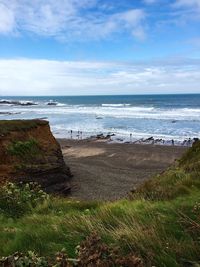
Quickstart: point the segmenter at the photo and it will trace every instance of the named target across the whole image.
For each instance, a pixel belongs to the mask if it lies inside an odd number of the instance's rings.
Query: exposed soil
[[[71,174],[69,169],[64,162],[60,146],[52,134],[49,125],[48,121],[38,120],[1,120],[0,123],[0,185],[7,181],[16,182],[29,182],[31,181],[39,183],[47,192],[57,192],[66,194],[70,189],[69,181],[71,178]]]

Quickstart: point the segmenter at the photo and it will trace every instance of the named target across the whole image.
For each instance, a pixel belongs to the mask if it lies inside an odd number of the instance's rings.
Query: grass
[[[35,119],[33,120],[1,120],[0,123],[0,135],[5,135],[13,131],[18,131],[20,130],[25,131],[30,129],[35,128],[38,126],[43,125],[47,125],[48,123],[48,122],[44,120]]]
[[[0,255],[7,255],[17,251],[25,252],[32,249],[41,255],[52,257],[55,253],[65,247],[70,257],[75,257],[75,250],[77,245],[87,236],[92,232],[96,232],[107,244],[120,247],[121,253],[126,253],[133,252],[142,257],[146,262],[150,262],[158,266],[179,266],[184,260],[200,262],[200,248],[199,241],[200,227],[198,220],[200,210],[195,211],[195,205],[200,202],[200,197],[198,192],[186,198],[181,198],[168,202],[151,202],[144,200],[130,201],[124,200],[114,203],[103,203],[105,204],[75,202],[64,199],[54,199],[37,208],[33,214],[17,220],[3,217],[0,220]],[[197,224],[197,229],[192,228]]]
[[[26,162],[32,160],[41,152],[38,142],[34,139],[29,139],[29,140],[22,142],[24,141],[17,141],[10,144],[7,150],[7,151],[10,155],[19,157],[21,159]]]
[[[192,148],[187,151],[179,161],[175,163],[175,165],[170,168],[160,175],[158,175],[147,181],[140,187],[136,190],[132,196],[132,198],[136,199],[140,197],[151,200],[168,200],[173,199],[180,196],[186,196],[191,194],[195,191],[200,192],[200,140],[194,144]]]
[[[138,189],[132,197],[132,200],[124,200],[113,202],[102,203],[94,202],[82,202],[61,198],[52,197],[44,203],[36,207],[33,212],[18,219],[9,218],[4,215],[0,216],[0,255],[5,256],[13,253],[16,251],[26,252],[32,250],[43,256],[52,257],[64,247],[70,257],[75,257],[76,246],[89,235],[95,231],[107,245],[114,247],[119,246],[121,254],[132,253],[142,258],[146,266],[172,267],[183,266],[199,266],[200,259],[200,176],[198,166],[200,155],[199,149],[200,141],[196,145],[185,154],[182,159],[164,173],[153,178]]]

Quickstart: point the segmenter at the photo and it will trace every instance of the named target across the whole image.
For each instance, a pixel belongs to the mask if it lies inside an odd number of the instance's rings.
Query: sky
[[[55,0],[0,0],[0,96],[19,95],[87,95],[135,94],[200,93],[200,0]]]

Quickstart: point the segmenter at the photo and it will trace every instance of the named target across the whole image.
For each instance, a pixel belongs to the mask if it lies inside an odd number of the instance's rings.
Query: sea
[[[52,131],[55,137],[66,138],[71,138],[71,130],[72,132],[72,138],[79,138],[82,131],[81,138],[87,138],[99,134],[113,134],[112,141],[126,142],[129,140],[144,140],[152,137],[155,139],[162,139],[169,143],[173,140],[179,144],[190,138],[200,138],[200,94],[187,94],[173,95],[123,95],[101,96],[54,96],[16,97],[6,96],[0,97],[0,119],[33,119],[37,118],[49,120]]]

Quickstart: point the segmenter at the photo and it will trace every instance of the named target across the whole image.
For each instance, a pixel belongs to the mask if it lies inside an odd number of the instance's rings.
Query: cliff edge
[[[66,194],[70,191],[69,181],[72,176],[70,170],[66,165],[63,158],[60,146],[52,134],[49,125],[48,121],[40,120],[2,120],[0,123],[0,183],[4,183],[6,181],[21,182],[29,182],[31,181],[39,183],[48,192],[58,192]]]

